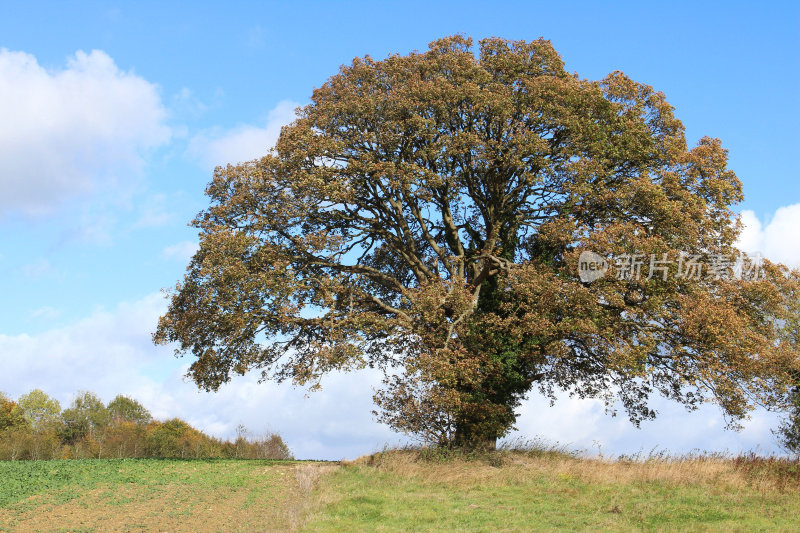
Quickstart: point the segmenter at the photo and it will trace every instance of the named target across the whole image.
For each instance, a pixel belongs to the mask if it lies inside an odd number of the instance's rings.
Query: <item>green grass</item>
[[[172,484],[196,485],[208,487],[245,487],[249,482],[251,469],[273,465],[277,461],[269,461],[141,459],[84,459],[78,460],[28,461],[0,461],[0,508],[34,495],[40,494],[57,495],[63,502],[73,498],[83,491],[95,488],[101,485],[154,487]],[[291,462],[279,461],[285,465]]]
[[[637,469],[647,469],[647,465],[597,465],[583,460],[565,458],[561,460],[541,459],[527,463],[494,467],[482,463],[454,461],[441,464],[423,464],[389,460],[388,464],[346,466],[321,481],[322,504],[307,522],[307,529],[315,531],[540,531],[562,530],[663,531],[795,531],[800,529],[800,496],[797,491],[768,488],[765,484],[740,478],[694,479],[668,474],[653,479],[637,474]]]
[[[109,529],[125,531],[149,530],[157,526],[167,530],[190,530],[198,527],[204,531],[241,531],[290,529],[296,520],[293,514],[297,497],[293,472],[295,461],[111,459],[107,460],[84,460],[0,462],[0,531],[50,530],[55,531],[104,531]]]
[[[800,482],[793,464],[707,458],[604,462],[555,453],[543,454],[508,453],[478,460],[422,458],[413,452],[390,452],[343,465],[276,461],[122,459],[25,462],[0,462],[0,531],[145,531],[153,529],[175,531],[540,531],[553,530],[640,531],[800,531]]]

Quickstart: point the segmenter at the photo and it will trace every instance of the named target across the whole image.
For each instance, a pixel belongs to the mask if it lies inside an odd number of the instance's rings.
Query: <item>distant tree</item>
[[[152,421],[152,415],[141,403],[136,400],[123,395],[118,395],[108,404],[107,408],[113,422],[118,422],[123,421],[132,422],[142,425],[146,425]]]
[[[131,421],[117,419],[110,424],[104,431],[103,447],[106,451],[106,456],[127,457],[142,457],[145,451],[146,447],[145,439],[148,426]]]
[[[2,393],[0,393],[0,431],[18,428],[23,428],[29,425],[20,406]]]
[[[25,458],[27,454],[27,450],[31,447],[31,428],[20,406],[2,393],[0,393],[0,460],[7,459],[13,460]]]
[[[94,437],[109,424],[111,417],[109,412],[102,400],[92,392],[83,391],[78,393],[68,409],[64,410],[62,414],[63,427],[62,433],[66,441],[73,441],[85,437]]]
[[[33,429],[38,432],[51,428],[58,423],[61,412],[61,407],[58,401],[39,389],[35,389],[19,397],[19,404],[23,412],[25,417],[30,423]]]
[[[266,434],[263,438],[253,440],[252,445],[256,450],[255,456],[248,458],[267,459],[279,459],[288,460],[293,459],[292,453],[287,445],[279,435],[275,434]]]
[[[27,453],[30,459],[54,458],[58,457],[58,452],[61,442],[59,435],[62,429],[61,422],[61,407],[59,402],[39,389],[35,389],[26,394],[19,397],[19,405],[32,430],[29,441]]]
[[[236,442],[224,441],[201,432],[180,419],[172,419],[165,422],[154,421],[148,411],[136,400],[120,394],[105,407],[97,395],[90,392],[79,392],[69,407],[59,416],[59,403],[40,390],[36,389],[20,397],[20,405],[0,392],[0,460],[21,460],[118,457],[166,457],[280,459],[292,459],[291,452],[278,434],[269,433],[261,438],[247,438],[244,426],[238,428]]]
[[[657,415],[648,402],[657,393],[694,409],[708,399],[717,402],[733,427],[756,405],[785,407],[798,347],[781,334],[800,275],[768,261],[753,279],[736,278],[729,267],[747,261],[734,246],[740,228],[731,206],[742,199],[741,183],[727,165],[727,152],[718,139],[703,137],[694,148],[688,148],[683,128],[663,94],[616,71],[598,82],[572,75],[548,41],[481,40],[477,55],[470,38],[452,37],[433,42],[427,52],[376,60],[359,57],[316,90],[293,124],[283,129],[274,151],[259,160],[217,169],[207,191],[212,205],[195,219],[201,244],[154,335],[156,343],[176,342],[178,354],[193,354],[189,375],[201,387],[214,391],[232,376],[257,368],[266,377],[315,384],[326,372],[376,366],[387,370],[386,387],[376,394],[381,419],[397,429],[445,444],[491,446],[512,427],[520,401],[534,388],[555,400],[557,390],[621,403],[634,424]],[[593,281],[579,275],[579,258],[584,251],[609,259],[607,275]]]
[[[148,429],[146,441],[148,455],[155,457],[191,457],[195,455],[198,447],[208,438],[182,420],[176,418],[160,423],[154,423]]]

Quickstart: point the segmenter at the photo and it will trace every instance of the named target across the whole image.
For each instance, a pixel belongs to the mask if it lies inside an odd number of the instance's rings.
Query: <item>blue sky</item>
[[[295,106],[306,102],[312,90],[356,56],[407,53],[443,36],[461,32],[475,38],[550,39],[571,70],[593,80],[617,69],[664,92],[686,127],[690,145],[704,135],[719,137],[730,151],[730,166],[743,181],[746,201],[738,207],[747,226],[740,246],[800,267],[800,133],[800,8],[793,2],[760,5],[732,2],[678,3],[516,2],[485,4],[466,2],[297,2],[293,3],[231,2],[44,3],[5,1],[0,6],[0,390],[15,396],[39,386],[66,403],[77,389],[91,389],[107,399],[121,391],[142,399],[158,416],[182,416],[218,435],[230,435],[241,421],[260,432],[267,426],[282,433],[299,456],[353,457],[400,438],[372,421],[370,391],[376,375],[332,375],[323,391],[306,398],[304,391],[242,378],[216,395],[201,394],[179,378],[186,361],[172,358],[168,349],[152,347],[148,338],[164,305],[158,291],[180,279],[197,237],[187,224],[206,204],[203,191],[214,166],[264,154]],[[678,407],[660,403],[661,419],[634,431],[624,418],[609,418],[596,402],[566,399],[551,408],[535,396],[523,407],[519,436],[537,435],[620,453],[660,444],[682,452],[693,448],[774,449],[769,417],[759,412],[744,433],[726,433],[714,408],[687,415]]]

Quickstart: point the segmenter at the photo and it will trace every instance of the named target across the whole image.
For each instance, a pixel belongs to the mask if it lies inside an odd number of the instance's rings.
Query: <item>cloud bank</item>
[[[269,149],[274,146],[280,134],[282,126],[289,124],[295,119],[295,109],[301,104],[291,101],[281,101],[269,113],[264,127],[249,125],[241,125],[228,130],[216,129],[207,130],[198,134],[191,139],[188,151],[189,156],[198,160],[204,165],[210,168],[249,161],[266,155]]]
[[[737,243],[738,247],[749,254],[759,253],[763,256],[771,260],[780,262],[795,268],[800,268],[800,203],[778,208],[768,222],[762,223],[754,212],[750,210],[745,210],[740,214],[743,225],[743,230]]]
[[[104,51],[76,52],[61,69],[49,70],[40,65],[35,57],[27,53],[0,49],[0,215],[14,211],[37,214],[50,212],[67,197],[87,191],[130,174],[130,170],[142,166],[145,152],[169,141],[171,134],[165,123],[167,114],[156,86],[131,72],[121,71]]]

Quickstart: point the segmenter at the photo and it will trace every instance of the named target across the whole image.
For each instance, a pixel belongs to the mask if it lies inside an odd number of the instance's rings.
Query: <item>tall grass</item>
[[[589,483],[663,483],[671,485],[704,485],[721,490],[733,490],[743,488],[772,491],[800,490],[800,461],[796,458],[758,455],[754,453],[740,454],[695,452],[687,454],[674,454],[664,451],[653,450],[636,454],[615,456],[591,455],[583,451],[572,450],[561,444],[536,439],[508,442],[492,451],[470,451],[425,447],[410,447],[389,449],[342,464],[372,467],[402,476],[445,483],[462,481],[471,483],[477,480],[504,482],[512,482],[536,476],[545,476],[578,480]]]

